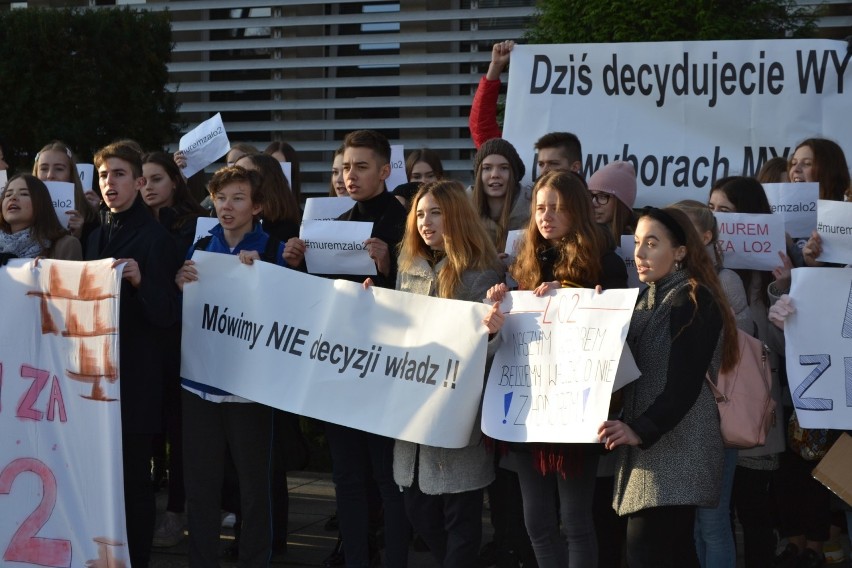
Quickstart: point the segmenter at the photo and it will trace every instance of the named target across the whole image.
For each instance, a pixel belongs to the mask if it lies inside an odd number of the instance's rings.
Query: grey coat
[[[465,448],[451,449],[428,446],[397,440],[394,447],[393,469],[395,482],[404,487],[410,487],[414,483],[415,461],[418,469],[417,483],[423,494],[434,495],[464,492],[482,488],[490,484],[494,477],[493,456],[488,453],[481,441],[480,421],[478,416],[470,435],[469,445]],[[404,272],[399,270],[396,289],[417,294],[436,296],[437,274],[446,262],[446,257],[433,268],[421,258],[412,269]],[[502,275],[496,270],[475,271],[469,270],[462,274],[461,283],[455,294],[455,299],[481,303],[490,287],[502,281]]]
[[[720,310],[709,291],[701,287],[696,291],[697,309],[693,308],[684,271],[678,271],[651,285],[640,297],[635,308],[627,340],[642,375],[624,388],[624,422],[631,426],[644,442],[641,446],[623,446],[617,449],[617,466],[613,507],[619,515],[628,515],[651,507],[685,505],[716,507],[721,489],[723,450],[717,406],[704,378],[708,368],[715,377],[720,353],[718,346],[722,326]],[[693,314],[691,323],[672,333],[672,326]]]

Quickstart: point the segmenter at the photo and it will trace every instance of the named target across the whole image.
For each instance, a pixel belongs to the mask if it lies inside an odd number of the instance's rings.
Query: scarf
[[[14,233],[7,233],[0,230],[0,252],[12,254],[20,258],[33,258],[37,256],[44,250],[49,249],[51,245],[50,241],[46,242],[44,246],[32,237],[30,227]]]

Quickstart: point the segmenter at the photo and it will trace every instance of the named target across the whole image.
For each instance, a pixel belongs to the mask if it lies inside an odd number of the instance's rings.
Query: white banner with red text
[[[129,566],[123,496],[121,425],[118,373],[118,332],[119,272],[111,268],[112,260],[89,262],[14,260],[0,270],[0,294],[3,298],[0,361],[0,555],[4,566]]]

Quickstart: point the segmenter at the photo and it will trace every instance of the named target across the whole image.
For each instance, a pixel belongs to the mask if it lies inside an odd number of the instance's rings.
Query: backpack
[[[768,348],[759,340],[738,329],[739,360],[734,368],[726,372],[720,372],[715,386],[708,376],[707,382],[716,400],[719,412],[722,437],[726,447],[744,449],[764,445],[767,434],[775,421],[776,402],[771,395],[771,371],[768,359]]]
[[[281,241],[275,237],[270,235],[265,248],[260,255],[260,260],[273,264],[278,264],[278,259],[277,252],[280,245]],[[208,235],[197,240],[193,246],[193,250],[207,251],[206,250],[212,239],[212,235]]]

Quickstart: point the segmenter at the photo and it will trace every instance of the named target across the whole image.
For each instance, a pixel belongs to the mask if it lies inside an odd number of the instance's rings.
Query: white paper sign
[[[509,259],[513,260],[517,257],[523,242],[525,230],[523,228],[518,230],[511,230],[507,232],[506,246],[504,252],[509,255]]]
[[[620,241],[620,245],[615,251],[624,262],[626,267],[628,280],[627,281],[627,288],[642,288],[647,286],[639,280],[638,273],[636,266],[634,253],[635,249],[634,235],[622,235]]]
[[[390,174],[386,181],[387,190],[391,192],[398,186],[408,182],[405,168],[404,145],[391,145],[391,151]]]
[[[278,162],[281,166],[283,174],[292,188],[292,163],[288,162]]]
[[[852,203],[827,200],[819,200],[818,205],[818,216],[817,229],[822,241],[822,251],[818,259],[819,261],[846,264],[852,264]]]
[[[201,239],[210,235],[209,231],[218,224],[218,217],[198,217],[196,220],[196,229],[193,244],[197,243]]]
[[[785,231],[792,237],[809,237],[816,227],[817,219],[817,204],[819,197],[819,184],[810,182],[804,183],[764,183],[763,187],[770,205],[772,212],[783,216],[785,224]]]
[[[501,309],[506,311],[506,320],[501,331],[502,343],[493,360],[483,402],[482,431],[495,439],[517,442],[571,442],[596,443],[598,426],[607,419],[610,400],[624,343],[638,293],[638,289],[608,290],[599,295],[589,289],[560,289],[544,297],[537,297],[531,292],[510,292],[501,304]]]
[[[335,220],[353,207],[355,203],[351,198],[343,197],[315,197],[306,199],[303,220]]]
[[[230,255],[198,252],[194,257],[199,274],[198,282],[184,286],[181,376],[281,409],[386,436],[434,446],[455,448],[467,446],[479,407],[484,377],[487,330],[481,322],[489,308],[483,304],[442,299],[373,287],[365,291],[359,283],[320,278],[265,263],[246,266]],[[240,331],[231,333],[227,325],[237,317]]]
[[[0,296],[4,297],[0,350],[0,519],[0,555],[3,566],[129,566],[123,495],[120,390],[118,371],[118,312],[121,269],[112,269],[112,259],[85,262],[13,260],[0,271]]]
[[[770,271],[781,264],[778,252],[786,252],[786,242],[783,216],[776,214],[717,213],[715,215],[719,230],[719,246],[723,255],[724,267],[731,269],[748,269]]]
[[[94,164],[77,163],[77,169],[82,185],[84,192],[90,190],[94,189]]]
[[[534,144],[539,137],[550,132],[569,131],[579,136],[584,151],[582,173],[587,180],[597,169],[615,160],[628,160],[636,167],[638,192],[636,206],[667,204],[689,198],[705,202],[714,180],[731,175],[754,176],[768,158],[790,155],[796,142],[817,135],[837,141],[848,155],[852,155],[852,114],[849,109],[852,75],[847,69],[845,41],[781,39],[773,40],[541,45],[517,45],[511,54],[503,136],[516,147],[526,166],[525,184],[536,176]]]
[[[69,182],[47,181],[45,183],[50,194],[54,210],[62,226],[68,228],[70,217],[67,212],[75,209],[74,202],[74,184]]]
[[[300,238],[306,243],[305,259],[308,272],[312,274],[334,274],[373,275],[377,273],[375,262],[371,259],[364,243],[371,235],[373,227],[372,222],[303,220],[300,230]]]
[[[222,121],[221,114],[218,113],[180,138],[179,148],[186,159],[186,165],[182,171],[184,176],[188,178],[202,170],[208,165],[213,163],[227,153],[231,147]]]
[[[792,283],[790,293],[795,310],[785,322],[786,366],[790,389],[797,416],[802,427],[813,428],[852,429],[852,268],[797,268],[792,271]]]
[[[4,188],[4,190],[8,180],[8,179],[6,170],[0,170],[0,187]]]

